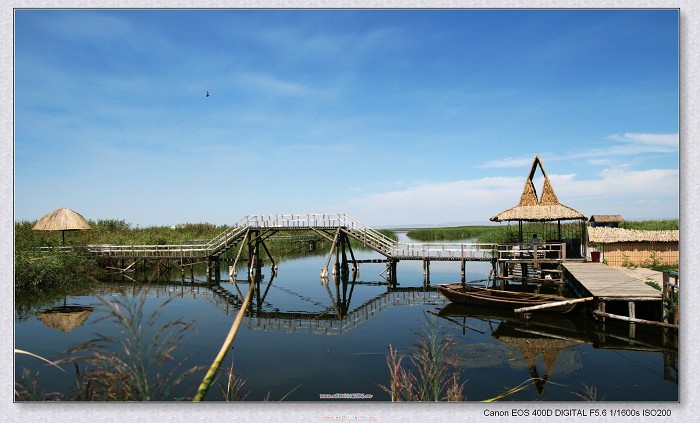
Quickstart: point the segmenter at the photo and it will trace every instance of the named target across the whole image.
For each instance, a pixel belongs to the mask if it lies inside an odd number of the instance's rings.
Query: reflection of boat
[[[437,289],[444,297],[453,302],[472,305],[513,309],[525,307],[544,305],[569,300],[564,297],[553,295],[508,291],[472,286],[459,283],[452,284],[436,285]],[[562,304],[562,305],[545,308],[539,311],[553,313],[567,313],[575,308],[576,304]]]

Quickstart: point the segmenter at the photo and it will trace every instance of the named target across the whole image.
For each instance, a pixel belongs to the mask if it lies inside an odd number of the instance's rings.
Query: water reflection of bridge
[[[365,302],[352,310],[347,310],[350,302],[337,301],[333,307],[318,313],[282,312],[260,310],[246,316],[245,323],[249,328],[267,331],[302,332],[315,334],[334,335],[342,334],[377,315],[394,307],[422,305],[443,305],[446,301],[438,295],[437,290],[430,288],[401,288],[397,287],[389,290]]]
[[[256,282],[255,294],[245,315],[243,325],[253,330],[331,335],[339,335],[352,329],[381,313],[396,307],[406,306],[427,305],[444,306],[447,302],[433,287],[398,287],[382,282],[368,282],[346,281],[336,284],[334,288],[328,284],[318,285],[328,295],[329,301],[313,303],[320,311],[281,311],[267,301],[267,294],[273,286],[303,297],[287,289],[274,286],[274,276],[267,281]],[[227,314],[234,314],[240,309],[244,295],[240,291],[238,285],[249,281],[236,281],[235,284],[217,285],[194,283],[173,284],[173,283],[144,285],[132,283],[131,288],[134,292],[140,289],[146,290],[148,295],[172,298],[198,298],[207,299]],[[355,288],[368,285],[387,287],[385,291],[353,308],[352,299]],[[103,284],[98,291],[111,292],[116,288],[124,291],[125,284]]]

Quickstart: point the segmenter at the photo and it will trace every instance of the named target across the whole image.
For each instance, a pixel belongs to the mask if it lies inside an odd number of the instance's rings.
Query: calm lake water
[[[638,324],[631,339],[629,325],[609,321],[604,329],[580,313],[525,321],[510,313],[451,305],[432,289],[424,289],[421,261],[398,263],[398,288],[390,289],[383,278],[384,264],[362,264],[356,281],[336,286],[332,278],[326,286],[320,282],[319,269],[325,265],[327,251],[281,262],[277,276],[271,279],[269,266],[264,268],[260,294],[253,302],[254,315],[245,319],[223,366],[230,366],[233,358],[235,371],[245,380],[246,400],[333,401],[319,398],[324,394],[364,394],[371,401],[389,401],[389,396],[377,386],[390,383],[386,359],[389,345],[407,354],[428,322],[454,340],[467,401],[479,401],[497,396],[533,377],[541,379],[506,400],[527,401],[577,401],[583,385],[596,388],[598,401],[678,401],[678,349],[662,343],[663,331]],[[187,359],[185,367],[210,364],[222,344],[237,311],[235,296],[240,296],[235,284],[221,281],[221,290],[208,288],[204,273],[196,273],[194,283],[182,283],[179,270],[174,270],[169,281],[145,284],[119,276],[94,284],[94,293],[64,298],[68,306],[99,306],[98,296],[108,298],[145,292],[147,315],[170,298],[161,315],[162,324],[177,319],[194,322],[194,329],[174,355],[176,360]],[[57,329],[37,315],[15,320],[15,347],[52,359],[69,348],[100,334],[112,335],[118,332],[111,320],[97,321],[104,313],[97,307],[81,324],[67,331]],[[17,355],[15,359],[16,376],[25,368],[39,372],[40,385],[46,392],[68,392],[73,378],[29,356]],[[459,281],[460,262],[432,262],[431,285]],[[486,279],[491,267],[489,263],[467,263],[467,280]],[[205,371],[200,371],[177,394],[192,397]],[[358,259],[378,258],[374,252],[354,251]],[[220,388],[214,386],[206,399],[221,400]],[[248,281],[236,282],[242,294],[247,293]],[[228,280],[228,274],[222,271],[222,279]],[[63,300],[54,306],[64,306]]]

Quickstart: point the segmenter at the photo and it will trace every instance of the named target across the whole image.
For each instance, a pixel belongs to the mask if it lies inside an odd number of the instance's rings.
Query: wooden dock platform
[[[634,333],[634,323],[641,323],[671,328],[678,328],[678,324],[669,323],[665,310],[669,306],[664,299],[661,291],[630,275],[620,270],[601,263],[592,263],[567,261],[562,264],[567,284],[579,297],[593,297],[592,306],[589,310],[594,317],[603,321],[608,318],[630,322],[630,334]]]
[[[585,291],[576,293],[583,297],[592,296],[605,301],[628,301],[629,299],[642,300],[661,301],[661,292],[656,289],[621,271],[601,263],[579,262],[568,261],[561,264],[569,276],[569,280]]]

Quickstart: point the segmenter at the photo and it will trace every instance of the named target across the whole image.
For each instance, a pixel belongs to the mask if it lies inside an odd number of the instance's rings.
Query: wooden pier
[[[664,310],[665,306],[661,291],[619,270],[601,263],[595,263],[567,261],[562,264],[569,287],[580,297],[594,297],[592,313],[595,317],[604,320],[610,318],[635,323],[642,323],[668,327],[677,328],[677,325],[661,321],[664,316]]]

